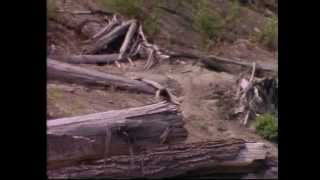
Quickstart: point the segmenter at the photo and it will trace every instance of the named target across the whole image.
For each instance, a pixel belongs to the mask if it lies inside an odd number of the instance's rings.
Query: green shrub
[[[278,40],[278,21],[276,16],[272,16],[274,17],[269,18],[265,26],[259,36],[259,41],[264,45],[268,47],[268,48],[275,49],[277,48]]]
[[[158,19],[158,8],[155,8],[163,1],[153,0],[149,0],[147,8],[145,8],[144,2],[148,2],[147,1],[141,0],[101,0],[101,4],[107,9],[114,11],[131,18],[138,18],[142,20],[143,27],[146,32],[146,34],[151,36],[154,35],[159,32]]]
[[[145,19],[144,19],[143,23],[143,27],[146,32],[147,35],[151,36],[155,35],[159,32],[160,28],[159,30],[158,15],[155,13],[149,16]]]
[[[208,5],[207,6],[207,1],[202,0],[198,2],[193,18],[193,24],[195,29],[201,34],[203,41],[204,45],[216,40],[224,25],[223,19],[222,18],[214,9],[210,9]]]
[[[101,0],[101,4],[105,7],[112,10],[124,15],[131,17],[141,16],[142,15],[142,11],[141,7],[143,7],[143,0]]]
[[[231,0],[231,5],[227,16],[226,19],[227,22],[231,22],[236,20],[239,16],[240,12],[240,5],[238,0],[233,0],[232,2]]]
[[[277,118],[273,115],[268,113],[258,116],[256,119],[255,126],[257,134],[258,134],[264,138],[270,140],[277,140],[278,134],[278,125]]]
[[[55,13],[56,9],[56,6],[54,2],[54,0],[47,0],[47,18],[54,18],[56,11]]]

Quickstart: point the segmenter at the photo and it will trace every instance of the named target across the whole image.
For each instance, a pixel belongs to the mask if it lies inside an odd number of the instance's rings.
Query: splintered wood
[[[249,119],[254,119],[257,115],[265,113],[273,113],[277,114],[277,110],[278,104],[277,100],[278,94],[278,87],[276,78],[272,77],[260,79],[254,79],[254,75],[256,71],[256,65],[257,64],[253,63],[252,70],[250,78],[241,77],[238,81],[236,94],[235,95],[235,99],[238,103],[238,106],[234,110],[234,114],[243,118],[240,123],[247,126]]]
[[[114,15],[107,25],[101,27],[100,30],[92,30],[88,31],[82,27],[81,32],[85,34],[91,38],[85,41],[87,45],[82,54],[78,55],[65,56],[56,58],[56,59],[63,60],[68,63],[79,64],[106,64],[115,63],[120,69],[121,67],[119,61],[126,61],[130,63],[130,65],[134,65],[132,60],[140,58],[146,59],[146,64],[144,68],[146,71],[152,67],[157,63],[164,59],[168,59],[170,57],[159,50],[161,49],[155,45],[148,42],[146,37],[143,32],[141,23],[134,19],[129,20],[125,21],[115,15]],[[91,23],[85,22],[83,26],[89,27]],[[121,43],[121,46],[114,49],[115,44],[118,44]]]
[[[50,167],[61,166],[69,164],[76,163],[80,160],[86,160],[131,153],[128,151],[131,147],[135,153],[139,153],[141,150],[159,146],[164,143],[168,144],[176,143],[184,141],[187,137],[188,133],[184,127],[184,122],[181,114],[175,105],[165,102],[138,107],[92,114],[67,118],[54,119],[47,122],[48,146],[48,164]],[[166,130],[169,126],[171,131]],[[163,139],[166,138],[165,143]]]

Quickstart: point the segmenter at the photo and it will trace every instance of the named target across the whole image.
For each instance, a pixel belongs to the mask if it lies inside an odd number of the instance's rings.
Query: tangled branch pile
[[[65,57],[60,57],[56,59],[62,59],[69,63],[76,64],[109,64],[114,63],[120,68],[121,66],[119,62],[127,60],[131,65],[134,65],[131,59],[136,59],[140,58],[147,59],[147,61],[144,67],[145,70],[150,69],[154,65],[162,60],[170,58],[169,56],[164,54],[157,45],[152,44],[148,42],[143,30],[141,23],[134,19],[128,20],[123,20],[119,17],[117,15],[113,15],[112,19],[108,22],[106,26],[102,28],[98,31],[90,38],[86,41],[87,45],[83,51],[83,55],[73,55]]]

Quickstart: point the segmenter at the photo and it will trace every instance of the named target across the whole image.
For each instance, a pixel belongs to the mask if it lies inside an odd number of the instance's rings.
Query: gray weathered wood
[[[198,54],[187,52],[167,52],[171,59],[176,58],[183,58],[194,59],[198,59],[204,64],[208,67],[218,71],[221,71],[233,74],[238,74],[244,71],[246,71],[252,68],[252,63],[235,60],[227,58],[225,58],[213,55]],[[256,66],[256,71],[255,76],[260,77],[266,76],[273,75],[277,72],[277,66],[272,64],[265,64],[257,63]]]
[[[212,55],[209,56],[201,58],[201,62],[210,67],[216,69],[230,73],[238,73],[252,68],[252,63],[247,62],[243,62],[235,60],[225,58]],[[255,75],[259,77],[267,75],[271,75],[276,73],[277,69],[278,68],[274,65],[270,64],[265,64],[257,63],[255,69],[256,67],[256,71]]]
[[[92,114],[67,118],[56,119],[47,121],[48,165],[52,167],[61,166],[83,160],[102,158],[104,157],[105,148],[108,148],[108,155],[114,155],[129,154],[128,149],[129,145],[127,141],[126,136],[120,133],[125,131],[132,141],[132,145],[134,153],[138,153],[144,149],[154,147],[161,145],[161,135],[165,132],[167,128],[170,128],[170,132],[167,137],[167,141],[163,142],[170,144],[180,142],[185,140],[188,134],[184,127],[184,122],[181,114],[177,109],[176,105],[164,102],[138,107]],[[105,144],[106,138],[109,138],[110,143]],[[109,131],[110,136],[106,136]]]
[[[120,54],[118,59],[122,59],[129,46],[129,45],[132,41],[133,36],[136,32],[137,28],[137,22],[135,21],[134,20],[131,24],[127,33],[120,49],[119,54]]]
[[[263,143],[248,143],[240,139],[228,139],[224,140],[220,140],[187,144],[178,144],[169,146],[165,146],[150,150],[132,157],[128,156],[116,156],[108,158],[106,161],[100,160],[84,164],[81,166],[74,166],[58,169],[48,171],[48,176],[52,178],[63,178],[67,177],[76,178],[154,178],[183,177],[196,177],[222,173],[227,173],[231,174],[238,173],[249,173],[261,169],[266,160],[267,154],[265,149]],[[131,165],[131,158],[133,161],[133,165]]]
[[[98,55],[79,55],[61,56],[53,56],[49,58],[51,58],[58,59],[64,62],[72,64],[111,64],[115,62],[119,56],[119,54],[100,54]]]
[[[91,39],[94,40],[95,40],[108,33],[115,27],[121,23],[117,20],[116,15],[114,15],[112,19],[105,27],[100,30],[95,34],[93,35]]]
[[[118,88],[123,89],[152,94],[156,93],[157,89],[141,81],[131,79],[124,77],[119,76],[101,72],[94,70],[84,68],[69,64],[61,62],[48,58],[47,63],[47,72],[49,80],[56,80],[60,81],[81,84],[86,85],[103,86],[101,87],[109,86],[113,86]]]
[[[103,36],[95,42],[88,47],[85,51],[86,54],[94,54],[105,48],[106,46],[117,38],[125,34],[127,31],[129,27],[134,21],[130,20],[132,21],[127,21],[122,23],[122,24],[117,26],[104,36]]]

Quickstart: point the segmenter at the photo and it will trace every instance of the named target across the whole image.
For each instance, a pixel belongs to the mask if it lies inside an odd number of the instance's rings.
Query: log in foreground
[[[177,110],[177,106],[173,104],[164,102],[140,107],[117,110],[74,117],[51,120],[47,121],[48,161],[48,166],[53,167],[62,166],[84,160],[102,158],[106,156],[113,155],[129,154],[129,147],[133,149],[134,154],[138,153],[145,149],[158,146],[162,144],[168,144],[180,142],[186,139],[188,134],[184,126],[184,122],[181,113]]]
[[[110,74],[105,73],[94,70],[84,68],[57,61],[52,59],[48,58],[47,63],[47,67],[48,79],[80,84],[85,85],[91,85],[104,87],[109,86],[113,86],[118,88],[151,94],[156,94],[157,89],[147,84],[142,81],[130,79],[128,78]]]
[[[61,168],[47,171],[50,178],[113,178],[150,178],[181,177],[195,177],[225,173],[229,174],[240,173],[248,173],[263,169],[263,167],[267,158],[267,154],[263,143],[249,143],[239,139],[227,139],[214,141],[193,143],[189,144],[179,144],[168,146],[164,146],[150,150],[132,157],[124,155],[122,156],[114,156],[104,160],[100,160],[78,166],[72,166],[65,168]]]

